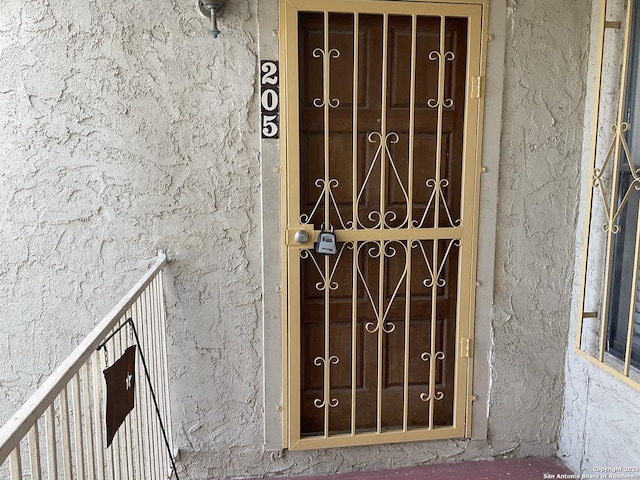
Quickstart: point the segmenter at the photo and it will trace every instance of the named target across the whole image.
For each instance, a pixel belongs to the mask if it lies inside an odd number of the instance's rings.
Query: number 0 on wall
[[[260,65],[261,101],[261,131],[262,138],[271,138],[275,139],[279,138],[279,83],[278,62],[263,60]]]

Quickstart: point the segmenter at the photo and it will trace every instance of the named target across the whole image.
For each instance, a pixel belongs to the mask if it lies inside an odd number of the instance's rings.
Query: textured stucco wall
[[[220,26],[224,33],[214,41],[190,0],[158,0],[149,11],[143,4],[117,0],[107,4],[75,0],[63,2],[0,0],[0,407],[0,422],[28,394],[146,268],[146,258],[161,246],[168,249],[173,261],[168,270],[169,337],[176,438],[187,478],[200,479],[263,474],[325,472],[494,457],[555,454],[562,399],[564,353],[567,335],[583,105],[588,11],[580,0],[492,2],[493,50],[506,46],[506,78],[488,75],[488,92],[500,92],[504,80],[503,136],[499,171],[490,171],[485,181],[498,176],[499,223],[480,226],[486,232],[497,229],[496,274],[492,333],[488,439],[435,442],[291,453],[264,449],[262,295],[273,295],[273,285],[261,286],[260,192],[261,184],[256,87],[259,21],[257,0],[231,0]],[[264,204],[265,211],[279,205]]]
[[[0,11],[0,422],[4,419],[131,286],[148,266],[147,260],[160,246],[168,249],[172,262],[168,271],[169,337],[177,415],[184,448],[219,448],[215,440],[219,426],[233,421],[240,444],[260,439],[260,376],[258,318],[260,295],[259,182],[260,163],[255,96],[257,2],[232,1],[226,11],[225,33],[217,41],[208,36],[208,22],[197,15],[194,2],[162,0],[157,2],[37,1],[1,0]]]
[[[640,417],[639,392],[575,354],[572,349],[567,353],[565,400],[558,455],[576,472],[587,475],[599,474],[597,469],[623,467],[640,467]],[[618,107],[624,29],[607,31],[605,38],[605,47],[599,128],[599,164],[603,161],[611,137],[609,126],[616,122]],[[577,234],[577,242],[580,254],[576,259],[576,272],[582,268],[582,249],[587,207],[587,189],[590,184],[591,133],[594,107],[594,86],[600,15],[600,0],[593,0],[593,16],[590,43],[588,98],[585,107],[585,130],[581,177],[581,203]],[[586,310],[591,311],[601,311],[604,246],[601,225],[605,222],[600,196],[595,194],[593,227],[591,231],[594,239],[590,243],[590,261],[587,278]],[[573,286],[572,323],[568,340],[570,345],[574,345],[578,318],[580,314],[578,301],[582,287],[578,274]],[[607,16],[608,20],[624,20],[626,1],[615,0],[608,3]],[[638,476],[638,472],[620,472],[619,475]],[[585,322],[584,329],[590,328]]]
[[[567,344],[574,261],[574,238],[579,187],[579,171],[582,142],[588,31],[590,10],[583,0],[563,1],[511,1],[507,5],[511,48],[507,49],[501,169],[494,309],[492,371],[492,411],[496,417],[490,424],[490,429],[497,434],[500,420],[500,441],[506,448],[518,439],[518,451],[522,454],[546,444],[548,454],[554,453],[561,414],[564,383],[562,366]]]

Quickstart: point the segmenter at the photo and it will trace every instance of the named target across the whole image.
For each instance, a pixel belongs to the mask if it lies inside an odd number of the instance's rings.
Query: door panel
[[[288,448],[302,448],[464,436],[469,395],[467,387],[472,361],[459,346],[471,340],[476,243],[479,99],[471,96],[472,79],[480,75],[481,20],[484,6],[374,1],[328,1],[322,13],[307,0],[287,0],[283,8],[283,23],[286,27],[286,124],[288,140],[286,151],[287,248],[288,410]],[[305,229],[315,239],[322,227],[335,229],[339,252],[329,257],[316,253],[311,243],[299,244],[292,241],[294,232]]]

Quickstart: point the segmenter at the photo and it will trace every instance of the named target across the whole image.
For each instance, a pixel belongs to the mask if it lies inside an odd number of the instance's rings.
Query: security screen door
[[[285,445],[291,449],[314,448],[468,436],[469,419],[477,231],[483,22],[486,6],[477,2],[439,3],[372,1],[338,1],[284,0],[282,7],[282,45],[284,101],[286,257],[286,418]],[[337,243],[336,255],[320,255],[313,246],[321,230],[335,232]]]

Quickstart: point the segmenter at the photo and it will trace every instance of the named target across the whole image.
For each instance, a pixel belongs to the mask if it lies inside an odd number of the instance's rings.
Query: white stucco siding
[[[500,443],[511,444],[518,438],[520,452],[539,445],[541,439],[549,439],[548,454],[554,453],[561,412],[564,379],[560,366],[564,357],[570,312],[571,284],[573,276],[574,239],[577,200],[579,192],[579,160],[582,146],[584,97],[587,56],[586,44],[590,13],[581,1],[557,2],[511,2],[506,3],[509,35],[505,71],[504,112],[497,229],[497,246],[493,330],[491,431],[497,432],[496,422],[504,423]]]
[[[574,471],[587,475],[597,474],[607,468],[640,468],[640,442],[638,438],[640,411],[637,400],[638,392],[613,378],[605,372],[592,365],[585,365],[585,361],[574,357],[568,364],[567,376],[572,376],[567,383],[566,395],[559,454]],[[616,473],[640,477],[640,471],[629,470]]]
[[[589,12],[581,0],[492,1],[487,86],[484,193],[480,243],[496,243],[495,283],[492,258],[481,258],[486,286],[479,288],[480,312],[476,364],[489,391],[487,439],[432,442],[290,453],[277,449],[278,394],[263,396],[263,382],[279,385],[279,338],[278,249],[266,240],[273,237],[279,209],[278,145],[259,143],[257,93],[258,58],[273,59],[277,51],[276,0],[228,0],[218,39],[209,37],[207,20],[198,16],[191,0],[160,0],[151,4],[117,0],[108,4],[75,0],[60,2],[4,0],[0,17],[0,423],[7,417],[144,271],[157,248],[168,248],[172,262],[167,271],[168,332],[176,442],[188,479],[202,479],[264,474],[332,472],[495,457],[555,454],[557,446],[573,266],[588,23]],[[265,437],[265,416],[271,420]]]
[[[229,6],[224,37],[210,38],[207,21],[197,16],[193,2],[110,3],[71,1],[67,2],[3,2],[0,23],[0,259],[0,396],[0,420],[4,420],[143,273],[157,248],[167,248],[172,262],[168,272],[169,339],[178,422],[189,427],[175,429],[183,433],[181,446],[215,448],[211,432],[234,416],[256,426],[236,430],[247,436],[246,443],[261,436],[259,405],[260,378],[259,345],[260,260],[259,215],[260,164],[254,79],[256,74],[256,3],[241,2]],[[199,422],[205,424],[202,439],[188,431]]]

